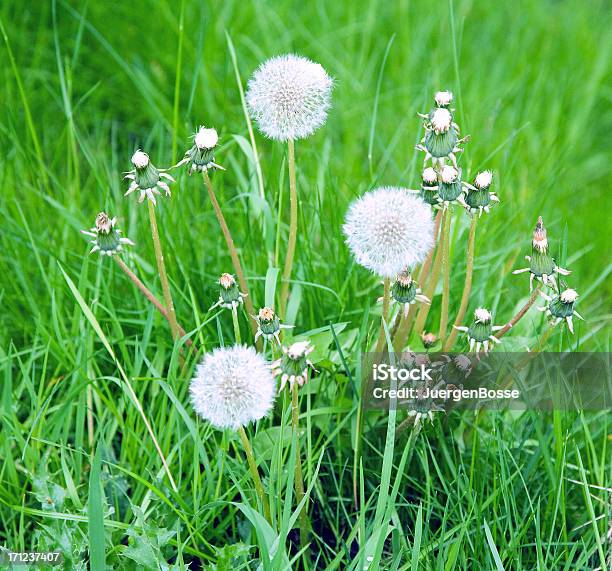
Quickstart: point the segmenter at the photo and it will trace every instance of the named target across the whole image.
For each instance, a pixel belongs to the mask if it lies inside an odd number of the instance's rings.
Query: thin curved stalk
[[[119,256],[113,256],[116,262],[119,266],[136,286],[144,295],[157,309],[165,319],[169,321],[169,314],[167,310],[163,305],[126,264]],[[186,336],[186,331],[178,324],[179,335],[182,337]],[[192,345],[192,339],[186,339],[184,343],[188,346]]]
[[[279,314],[282,319],[285,318],[287,302],[288,301],[290,280],[291,277],[297,238],[298,216],[298,206],[296,178],[294,141],[290,139],[288,142],[288,159],[290,194],[290,225],[288,242],[284,268],[283,272],[279,308]]]
[[[242,343],[239,323],[238,318],[238,314],[235,305],[232,309],[232,317],[233,325],[234,329],[235,341],[236,344],[240,344]]]
[[[295,484],[296,500],[296,504],[300,503],[305,496],[304,488],[301,457],[299,438],[299,412],[298,389],[298,384],[294,383],[291,389],[292,401],[291,415],[292,421],[292,426],[296,440]],[[309,527],[307,509],[306,505],[304,505],[299,515],[300,535],[300,544],[303,549],[308,545],[308,529]]]
[[[448,208],[444,216],[443,235],[444,233],[444,246],[442,252],[442,271],[443,281],[439,333],[439,338],[443,346],[445,344],[448,324],[449,301],[450,287],[450,240],[451,218],[451,212]]]
[[[266,520],[272,525],[271,513],[269,505],[259,473],[254,457],[253,450],[248,437],[244,428],[240,427],[238,431],[244,449],[256,492],[261,502]]]
[[[478,218],[474,215],[471,222],[469,233],[466,256],[466,275],[464,287],[457,316],[454,323],[454,326],[446,342],[443,346],[443,351],[451,351],[454,345],[459,331],[455,328],[462,325],[467,310],[472,284],[474,263],[475,241],[476,226]]]
[[[504,327],[495,333],[495,337],[499,339],[505,335],[527,312],[535,302],[537,299],[541,288],[541,284],[537,284],[539,285],[535,288],[527,302],[525,304],[512,318]]]
[[[155,207],[151,201],[147,200],[148,210],[158,270],[160,278],[165,305],[168,313],[168,320],[174,341],[180,337],[179,327],[177,321],[169,283],[164,261],[163,253],[160,240],[155,211]]]
[[[385,325],[388,321],[390,302],[390,291],[391,289],[390,278],[384,278],[384,289],[382,310],[381,321],[378,339],[376,347],[376,352],[381,352],[384,348],[386,339],[385,330]]]
[[[237,251],[230,231],[216,196],[208,173],[204,170],[203,176],[209,197],[213,206],[214,211],[224,236],[231,259],[234,270],[238,278],[240,290],[247,295],[244,299],[248,315],[251,316],[255,315],[255,311],[253,303]],[[253,319],[249,318],[249,323],[254,337],[257,331],[257,326]]]

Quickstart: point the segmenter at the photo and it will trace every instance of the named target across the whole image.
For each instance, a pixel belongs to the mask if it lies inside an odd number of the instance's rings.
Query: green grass
[[[274,530],[263,519],[236,434],[218,432],[194,416],[187,390],[197,356],[189,352],[184,363],[165,323],[111,260],[90,256],[80,229],[89,227],[102,208],[118,217],[125,234],[137,242],[128,259],[145,283],[161,298],[146,210],[123,196],[130,155],[138,146],[147,149],[156,165],[167,166],[184,151],[195,128],[202,123],[218,128],[222,145],[215,157],[228,171],[214,174],[213,182],[237,243],[256,307],[273,298],[276,266],[282,268],[288,216],[286,149],[254,132],[263,176],[259,179],[228,41],[230,37],[242,83],[266,57],[293,50],[320,62],[336,79],[330,120],[313,138],[296,144],[300,223],[290,319],[297,335],[314,330],[319,374],[301,391],[303,467],[313,528],[310,569],[363,569],[371,556],[370,569],[596,569],[609,554],[610,413],[450,413],[415,434],[395,434],[394,416],[368,413],[361,462],[354,467],[360,355],[377,340],[379,280],[352,262],[340,230],[349,201],[378,184],[417,186],[422,157],[413,148],[421,136],[417,111],[428,110],[433,92],[444,87],[456,93],[458,121],[471,137],[461,162],[465,172],[493,169],[501,203],[477,225],[474,283],[468,311],[485,304],[501,322],[507,321],[529,296],[526,275],[511,276],[526,254],[537,215],[543,215],[558,262],[574,271],[565,281],[581,293],[578,309],[585,318],[573,337],[560,328],[547,341],[548,350],[608,351],[610,326],[610,81],[610,17],[604,1],[432,2],[170,2],[166,0],[7,2],[1,3],[0,162],[0,302],[0,545],[15,551],[61,549],[70,569],[120,569],[247,568],[250,559],[260,558],[264,569],[297,568],[300,559],[293,485],[294,458],[288,395],[278,398],[274,416],[249,429],[276,523]],[[232,265],[201,179],[180,174],[170,200],[162,200],[157,212],[180,324],[206,349],[233,342],[230,314],[207,311],[218,295],[214,281]],[[462,291],[468,222],[463,215],[452,229],[450,319],[454,320]],[[532,348],[545,328],[541,314],[532,310],[503,341],[506,350]],[[141,404],[179,491],[174,492],[137,404]],[[442,287],[438,287],[426,329],[437,331]],[[354,475],[361,507],[352,502]]]

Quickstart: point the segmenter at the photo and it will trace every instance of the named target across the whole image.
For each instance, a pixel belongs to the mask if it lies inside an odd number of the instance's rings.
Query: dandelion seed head
[[[483,308],[477,308],[474,313],[474,318],[476,322],[485,323],[489,323],[491,320],[491,314],[487,309]]]
[[[443,107],[441,107],[434,110],[431,117],[431,124],[433,128],[436,133],[443,133],[447,132],[450,128],[452,123],[452,116],[449,110]]]
[[[219,283],[224,289],[228,289],[235,285],[236,281],[233,275],[228,273],[222,273],[219,279]]]
[[[216,129],[212,128],[206,128],[201,126],[196,134],[194,138],[195,145],[201,150],[206,149],[210,149],[214,148],[217,144],[219,138]]]
[[[425,168],[422,174],[422,178],[423,182],[429,185],[434,185],[437,181],[437,174],[435,170],[431,167],[426,167],[428,168]]]
[[[489,188],[492,182],[492,176],[493,176],[491,172],[487,170],[483,171],[484,172],[479,172],[476,176],[474,182],[474,186],[479,189],[483,190]]]
[[[290,359],[297,360],[307,355],[312,352],[314,348],[313,348],[308,340],[304,341],[295,342],[284,350]]]
[[[255,120],[263,134],[272,139],[282,141],[306,138],[312,134],[325,123],[331,103],[331,93],[333,81],[321,65],[303,57],[290,54],[271,58],[263,63],[254,73],[248,83],[247,104],[251,115]]]
[[[569,288],[565,290],[560,294],[560,300],[564,303],[571,303],[575,302],[578,297],[578,293],[573,289]]]
[[[147,167],[150,161],[149,157],[146,153],[139,149],[131,156],[131,161],[134,167],[138,169],[143,169]]]
[[[197,366],[195,375],[191,382],[190,389],[192,403],[196,413],[219,429],[231,428],[236,429],[265,417],[272,409],[275,393],[275,383],[272,376],[269,363],[252,347],[238,345],[232,347],[218,348],[205,355],[201,363]]]
[[[447,184],[451,184],[457,180],[458,174],[458,170],[454,167],[450,165],[446,165],[442,167],[441,174],[442,181]]]
[[[116,220],[115,218],[111,219],[105,212],[100,212],[97,216],[95,222],[95,226],[96,230],[100,233],[107,234],[111,231],[114,225]]]
[[[379,275],[393,278],[407,268],[422,262],[433,245],[433,223],[430,206],[403,188],[393,187],[382,187],[367,193],[353,202],[349,208],[343,228],[346,238],[346,242],[358,263]]]
[[[435,104],[441,107],[445,107],[451,104],[453,99],[453,94],[449,91],[440,91],[435,94],[434,100],[435,99]]]
[[[264,307],[259,310],[258,315],[259,319],[261,319],[267,321],[274,319],[275,315],[275,314],[274,310],[268,307]]]

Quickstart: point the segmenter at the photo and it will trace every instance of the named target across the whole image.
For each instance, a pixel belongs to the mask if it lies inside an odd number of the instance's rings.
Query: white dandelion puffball
[[[428,168],[425,168],[422,174],[422,178],[423,182],[428,183],[426,184],[432,185],[436,183],[437,181],[437,174],[435,170],[431,167],[426,167]]]
[[[570,288],[563,291],[560,295],[560,300],[565,303],[571,303],[575,302],[578,297],[578,296],[577,292],[573,289]]]
[[[486,323],[491,321],[491,315],[490,313],[487,309],[483,308],[477,308],[474,313],[474,318],[476,322]]]
[[[247,104],[251,115],[256,121],[263,134],[272,139],[282,141],[302,139],[309,136],[325,123],[331,102],[332,79],[321,65],[303,57],[290,54],[271,58],[263,63],[254,73],[248,83]]]
[[[201,150],[206,149],[211,149],[215,147],[218,141],[218,134],[215,128],[206,128],[201,126],[195,136],[194,141],[197,148]]]
[[[442,106],[444,107],[450,105],[453,99],[453,95],[452,92],[446,91],[440,91],[435,94],[434,100],[435,98],[435,102],[438,106]]]
[[[190,390],[192,403],[196,413],[219,429],[231,428],[237,429],[264,417],[272,410],[275,394],[275,385],[269,363],[252,347],[237,345],[232,347],[218,348],[205,355],[201,363],[197,366],[195,375],[191,382]]]
[[[479,172],[475,178],[474,185],[475,186],[480,189],[486,189],[491,185],[493,176],[491,172],[487,170],[483,171],[484,172]]]
[[[454,167],[449,165],[445,165],[441,171],[441,175],[442,181],[446,184],[452,184],[457,179],[458,175],[458,170]]]
[[[423,261],[433,245],[433,224],[431,208],[419,198],[405,189],[396,187],[382,187],[367,193],[352,203],[347,214],[343,228],[346,238],[346,242],[358,263],[379,275],[386,277],[394,277],[406,269]]]
[[[443,107],[435,109],[432,115],[431,124],[433,128],[436,133],[443,133],[447,132],[450,128],[452,121],[452,116],[448,109]]]
[[[140,169],[146,168],[150,161],[149,157],[144,151],[138,150],[131,156],[131,161],[134,167]]]

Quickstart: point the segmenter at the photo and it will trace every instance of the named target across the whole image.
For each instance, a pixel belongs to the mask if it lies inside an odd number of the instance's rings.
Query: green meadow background
[[[579,292],[578,310],[585,318],[572,337],[561,327],[546,341],[548,350],[609,351],[610,322],[610,34],[610,11],[606,1],[448,1],[259,2],[6,0],[0,4],[0,302],[0,546],[14,551],[60,549],[67,569],[243,569],[289,569],[605,569],[610,563],[611,417],[609,413],[454,413],[438,418],[418,435],[403,432],[394,439],[388,415],[368,414],[362,464],[354,464],[358,360],[376,335],[380,281],[352,262],[340,228],[349,202],[378,184],[417,188],[423,155],[413,150],[422,135],[417,111],[428,111],[436,89],[453,90],[461,130],[472,135],[460,164],[468,176],[490,168],[501,203],[477,225],[475,280],[468,311],[483,305],[493,311],[495,323],[505,323],[528,297],[528,277],[510,272],[523,264],[537,216],[543,215],[554,255],[573,274],[564,281]],[[300,229],[289,318],[298,334],[313,331],[319,375],[302,391],[302,445],[312,531],[309,557],[300,554],[293,523],[291,432],[287,398],[280,396],[273,416],[250,430],[278,525],[273,531],[262,522],[236,435],[214,431],[191,411],[187,389],[198,354],[181,359],[164,322],[112,262],[92,255],[80,229],[91,227],[99,210],[109,211],[136,245],[125,259],[161,298],[146,212],[126,190],[122,175],[134,150],[143,148],[158,167],[170,166],[182,156],[197,125],[216,126],[222,140],[215,159],[228,169],[211,177],[242,257],[256,307],[265,304],[267,269],[282,266],[287,234],[288,184],[285,147],[255,134],[265,185],[259,185],[239,88],[263,59],[291,51],[319,61],[334,78],[333,107],[326,125],[310,139],[296,143]],[[179,321],[200,345],[208,349],[233,340],[230,314],[208,311],[218,296],[216,278],[232,266],[201,179],[179,174],[170,199],[160,200],[157,212]],[[452,231],[451,320],[457,311],[463,284],[468,217],[458,212]],[[534,309],[504,340],[506,350],[535,348],[547,324]],[[126,372],[167,458],[179,492],[173,491],[117,365]],[[437,291],[426,327],[437,333],[440,297]],[[353,500],[354,477],[361,499],[357,508]]]

